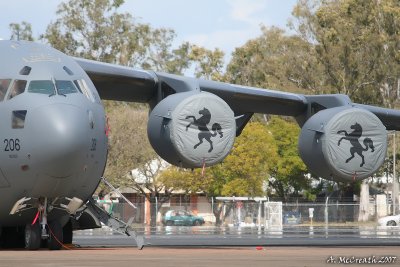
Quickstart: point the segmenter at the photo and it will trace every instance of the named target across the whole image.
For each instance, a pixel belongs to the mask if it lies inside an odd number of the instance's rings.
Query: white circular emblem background
[[[328,164],[335,175],[351,179],[355,178],[359,179],[366,178],[370,176],[377,171],[385,159],[387,146],[387,134],[386,129],[380,120],[372,113],[361,109],[351,108],[342,111],[338,113],[329,121],[325,127],[325,133],[322,139],[322,151],[326,159]],[[362,161],[362,155],[364,158],[364,164]]]
[[[206,92],[203,92],[186,98],[174,109],[171,115],[172,118],[171,125],[170,137],[173,144],[182,159],[188,163],[197,167],[212,165],[222,161],[229,153],[232,148],[236,134],[236,124],[233,112],[226,102],[217,96]],[[213,124],[216,131],[213,130]]]

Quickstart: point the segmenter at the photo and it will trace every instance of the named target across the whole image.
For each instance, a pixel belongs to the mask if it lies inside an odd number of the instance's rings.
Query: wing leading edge
[[[152,98],[153,98],[157,91],[157,78],[153,72],[133,69],[131,68],[94,61],[85,59],[75,58],[75,60],[83,69],[88,75],[96,87],[100,96],[102,99],[111,100],[135,102],[148,102]]]
[[[400,111],[398,110],[391,109],[373,106],[369,105],[357,104],[353,104],[354,107],[361,108],[369,111],[375,114],[382,122],[388,131],[389,130],[396,130],[396,131],[400,130]]]

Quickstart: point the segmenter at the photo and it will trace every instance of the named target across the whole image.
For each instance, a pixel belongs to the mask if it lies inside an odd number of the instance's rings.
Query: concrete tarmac
[[[241,247],[229,248],[223,247],[201,248],[175,248],[145,247],[142,251],[135,248],[74,248],[70,250],[53,251],[45,250],[34,251],[16,250],[6,250],[0,251],[0,266],[64,267],[71,267],[102,266],[111,267],[138,266],[142,267],[163,266],[227,266],[231,267],[240,266],[271,266],[275,267],[284,266],[342,266],[346,265],[367,266],[378,266],[383,265],[400,266],[400,248],[395,246],[385,247],[353,247]]]

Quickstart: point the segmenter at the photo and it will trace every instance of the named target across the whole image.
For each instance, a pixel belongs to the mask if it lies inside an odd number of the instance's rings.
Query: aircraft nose
[[[38,108],[34,110],[30,120],[31,127],[33,135],[32,136],[34,145],[31,157],[38,165],[42,173],[54,178],[64,178],[68,177],[82,169],[85,161],[89,127],[88,119],[83,109],[76,106],[64,104],[54,104]]]

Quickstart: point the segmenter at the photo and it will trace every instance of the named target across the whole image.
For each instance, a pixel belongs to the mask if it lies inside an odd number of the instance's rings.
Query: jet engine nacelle
[[[213,94],[205,92],[186,92],[171,95],[159,102],[150,113],[148,124],[148,135],[150,143],[156,152],[166,161],[177,166],[188,168],[192,168],[206,166],[211,166],[220,162],[226,157],[232,148],[236,134],[236,125],[234,113],[226,102],[217,96]]]
[[[387,134],[386,129],[380,120],[375,115],[368,111],[358,108],[338,107],[321,111],[312,116],[303,126],[301,132],[299,139],[299,150],[301,157],[308,167],[311,172],[323,178],[334,180],[348,181],[361,180],[369,177],[376,172],[383,162],[385,158],[387,147]]]

